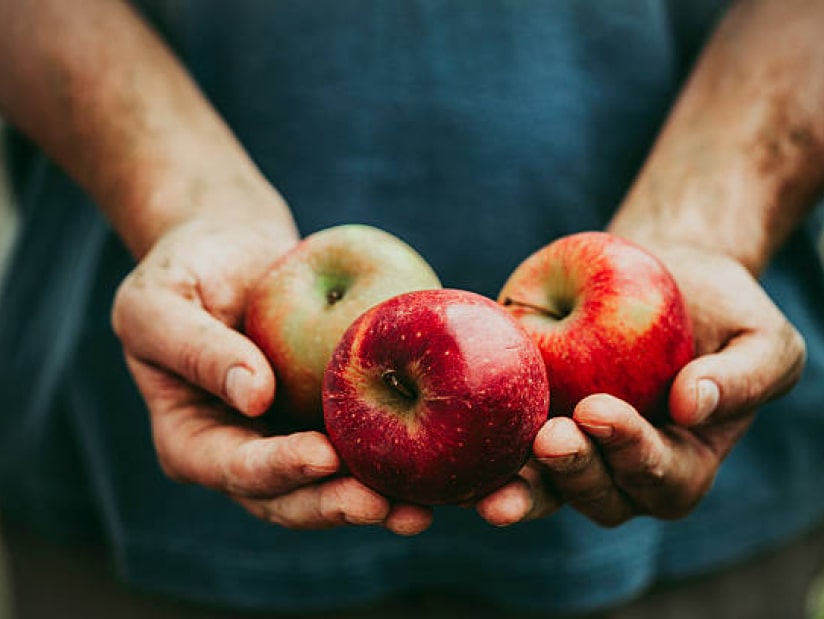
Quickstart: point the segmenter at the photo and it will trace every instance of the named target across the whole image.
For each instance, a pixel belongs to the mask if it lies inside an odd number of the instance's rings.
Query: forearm
[[[675,240],[731,255],[757,274],[813,205],[824,184],[824,41],[821,34],[824,23],[824,3],[820,0],[759,0],[739,3],[733,7],[707,45],[638,178],[612,222],[611,230],[645,243],[648,239]]]
[[[41,146],[62,167],[97,201],[132,251],[139,257],[169,228],[192,217],[247,216],[258,225],[280,226],[284,235],[294,234],[294,225],[285,204],[260,174],[230,131],[168,49],[129,6],[118,0],[0,0],[0,113]]]

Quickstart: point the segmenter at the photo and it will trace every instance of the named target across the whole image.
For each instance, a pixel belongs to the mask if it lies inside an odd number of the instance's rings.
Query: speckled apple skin
[[[665,419],[669,388],[677,372],[694,357],[693,333],[686,305],[677,284],[664,264],[643,248],[625,239],[603,232],[582,232],[561,238],[538,250],[518,266],[503,287],[498,300],[504,304],[508,299],[570,312],[563,319],[557,320],[527,307],[511,304],[505,307],[522,325],[536,342],[543,356],[553,391],[551,415],[571,415],[576,404],[586,396],[597,393],[611,394],[631,404],[643,415],[654,420]]]
[[[528,459],[534,438],[549,414],[549,387],[544,363],[536,346],[517,322],[491,300],[470,292],[448,289],[406,293],[379,304],[352,323],[334,352],[324,378],[323,395],[324,417],[328,435],[350,472],[362,482],[390,497],[419,504],[441,504],[465,502],[485,495],[512,478]],[[381,379],[386,371],[396,372],[415,390],[415,400],[404,399]]]

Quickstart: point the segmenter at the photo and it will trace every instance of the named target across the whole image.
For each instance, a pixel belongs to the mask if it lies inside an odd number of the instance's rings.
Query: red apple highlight
[[[492,300],[470,292],[449,289],[412,292],[394,297],[370,309],[352,324],[335,350],[325,374],[323,389],[324,417],[328,436],[351,473],[365,484],[390,497],[420,504],[458,503],[481,497],[511,479],[528,458],[534,437],[548,416],[549,390],[545,367],[536,345],[513,318]]]
[[[246,313],[245,332],[263,351],[272,365],[277,381],[274,409],[308,424],[320,426],[322,422],[321,393],[323,374],[334,348],[353,320],[369,307],[398,294],[414,290],[440,288],[438,277],[424,259],[408,245],[393,235],[369,226],[352,224],[333,227],[308,236],[276,262],[251,293]]]
[[[648,418],[658,419],[665,414],[669,389],[674,376],[695,354],[690,320],[681,294],[672,276],[660,261],[638,245],[613,235],[601,232],[584,232],[561,238],[537,251],[518,266],[503,287],[498,300],[522,325],[537,343],[546,365],[553,392],[551,414],[571,415],[576,404],[591,393],[607,393],[625,400]]]

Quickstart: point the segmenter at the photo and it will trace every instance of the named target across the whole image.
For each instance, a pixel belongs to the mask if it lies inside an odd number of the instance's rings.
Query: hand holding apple
[[[664,241],[649,245],[669,266],[686,300],[694,329],[697,357],[677,372],[669,396],[669,422],[657,427],[626,402],[607,395],[593,395],[578,403],[571,417],[553,417],[542,427],[533,446],[534,459],[522,472],[521,477],[483,500],[477,507],[481,515],[494,524],[502,525],[551,514],[563,501],[602,525],[615,526],[640,513],[663,518],[679,518],[690,512],[710,488],[721,462],[749,426],[759,405],[787,391],[798,379],[804,364],[804,342],[742,264],[722,254]]]
[[[255,287],[250,297],[246,314],[246,333],[263,350],[273,367],[277,380],[275,407],[280,412],[291,414],[306,423],[320,424],[322,418],[321,389],[323,373],[334,349],[346,329],[362,312],[379,302],[401,293],[415,290],[441,288],[437,276],[421,256],[400,239],[373,227],[351,224],[325,229],[307,237],[277,261]]]
[[[549,389],[544,365],[536,346],[518,324],[494,302],[475,293],[455,290],[431,290],[401,294],[368,310],[351,325],[334,352],[324,377],[323,398],[325,422],[330,440],[353,475],[384,495],[418,504],[460,503],[481,497],[513,477],[527,459],[535,435],[548,415]]]
[[[636,244],[604,232],[584,232],[561,238],[539,250],[522,262],[506,282],[498,299],[533,337],[542,353],[553,390],[552,414],[571,415],[577,403],[590,394],[608,393],[629,403],[645,416],[660,417],[665,408],[670,384],[675,375],[693,356],[693,336],[688,314],[678,287],[666,267],[656,258]]]
[[[291,226],[263,213],[252,226],[231,216],[186,222],[165,233],[119,287],[113,310],[113,327],[123,343],[126,360],[150,412],[153,439],[161,469],[174,480],[202,485],[229,496],[253,514],[271,523],[293,528],[323,528],[346,525],[382,525],[394,531],[409,534],[425,529],[432,516],[425,510],[394,504],[340,471],[340,460],[325,435],[314,431],[271,437],[258,418],[272,403],[275,380],[266,358],[248,338],[238,331],[249,290],[277,256],[297,243]]]

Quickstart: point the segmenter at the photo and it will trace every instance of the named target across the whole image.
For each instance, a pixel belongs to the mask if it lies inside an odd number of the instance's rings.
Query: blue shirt
[[[545,520],[497,530],[466,509],[438,508],[432,530],[409,540],[372,527],[298,533],[259,522],[220,494],[167,481],[155,461],[146,412],[126,370],[108,320],[114,289],[134,263],[85,195],[37,151],[16,136],[9,146],[23,231],[0,309],[0,509],[51,532],[100,537],[108,544],[123,575],[136,586],[244,608],[321,608],[365,601],[406,588],[431,587],[478,595],[515,607],[561,611],[590,609],[631,597],[654,581],[718,568],[780,543],[823,518],[824,416],[819,405],[824,363],[824,275],[814,249],[817,231],[812,218],[792,237],[763,278],[763,285],[807,339],[810,359],[802,381],[791,394],[763,408],[752,428],[723,465],[713,490],[694,513],[678,523],[639,518],[613,530],[602,529],[567,508]],[[560,235],[604,226],[636,174],[703,38],[723,7],[717,2],[614,1],[418,0],[294,0],[227,2],[219,0],[145,0],[140,7],[174,48],[272,183],[287,197],[303,234],[344,221],[377,225],[405,239],[427,258],[447,285],[494,296],[510,272],[529,253]]]

